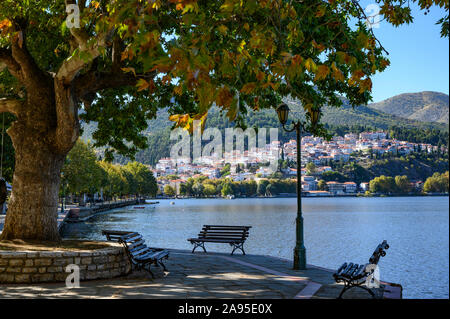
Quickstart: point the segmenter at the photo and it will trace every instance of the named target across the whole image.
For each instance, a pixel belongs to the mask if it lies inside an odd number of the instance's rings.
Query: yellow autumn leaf
[[[383,69],[388,66],[390,65],[390,61],[385,59],[382,59],[380,62],[381,68],[383,68]]]
[[[362,33],[359,33],[356,39],[356,43],[361,47],[363,48],[367,48],[369,43],[369,39],[366,34]]]
[[[175,122],[175,126],[177,127],[181,127],[185,129],[189,129],[189,121],[191,120],[189,114],[177,114],[169,116],[169,120],[173,122]]]
[[[216,104],[222,106],[226,106],[230,105],[233,99],[233,95],[232,94],[227,87],[222,87],[219,91],[216,98]]]
[[[246,43],[243,39],[239,45],[239,51],[241,52],[244,48],[246,44]]]
[[[179,114],[177,114],[169,116],[169,120],[173,122],[177,122],[180,116]]]
[[[316,74],[314,80],[315,81],[317,81],[325,79],[329,73],[329,67],[325,65],[319,65],[317,68]]]
[[[263,81],[265,77],[265,73],[261,71],[258,71],[256,75],[257,80],[261,82],[262,81]]]
[[[256,87],[256,83],[252,82],[248,83],[247,83],[241,88],[240,92],[244,94],[251,94],[254,90]]]
[[[146,80],[142,79],[139,79],[136,85],[138,87],[138,91],[142,91],[148,88],[149,88],[149,84]]]
[[[360,69],[356,70],[352,73],[352,78],[356,79],[360,79],[366,74]]]
[[[337,51],[336,54],[336,58],[339,63],[344,64],[345,62],[346,53],[341,51]]]
[[[314,40],[312,42],[313,47],[317,49],[320,53],[321,52],[324,50],[325,50],[326,47],[322,44],[318,43]]]
[[[121,70],[127,73],[127,72],[131,72],[135,75],[133,76],[136,76],[136,73],[134,68],[132,67],[124,67],[126,68],[121,68]]]
[[[196,3],[189,3],[191,4],[186,4],[182,12],[182,14],[184,14],[188,12],[191,12],[196,11]]]
[[[270,82],[270,85],[274,91],[277,91],[279,87],[280,84],[278,83],[274,83]]]
[[[179,96],[181,96],[183,91],[182,86],[176,86],[174,89],[174,93]]]
[[[3,19],[5,20],[1,20],[0,23],[0,30],[4,28],[8,28],[12,26],[11,20],[10,22],[8,19]]]
[[[292,59],[292,54],[289,52],[281,52],[281,56],[283,56],[283,62],[286,63],[290,60]]]
[[[317,68],[317,66],[314,61],[310,58],[308,58],[305,62],[305,67],[307,70],[311,72],[315,72]]]
[[[360,84],[360,87],[359,91],[360,93],[364,93],[365,91],[369,91],[369,93],[372,89],[372,82],[370,78],[365,78],[367,79],[362,80]]]
[[[91,5],[95,8],[98,9],[100,5],[101,4],[97,1],[91,1]]]
[[[292,57],[292,62],[291,62],[293,66],[299,66],[303,60],[303,58],[299,55],[297,54]]]
[[[220,25],[218,28],[219,32],[224,35],[226,35],[228,30],[228,28],[224,25]]]
[[[326,10],[325,6],[320,6],[318,10],[315,15],[316,17],[320,17],[324,16]]]
[[[341,70],[337,68],[335,62],[333,62],[331,67],[333,72],[332,74],[333,78],[337,81],[344,82],[345,80],[344,76]]]

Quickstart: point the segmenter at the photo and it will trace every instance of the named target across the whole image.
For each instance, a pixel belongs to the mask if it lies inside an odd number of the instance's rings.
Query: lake
[[[411,197],[341,198],[331,197],[329,198],[303,198],[303,206],[305,245],[307,252],[307,263],[328,268],[336,269],[345,261],[360,263],[367,262],[374,249],[385,238],[390,246],[385,257],[381,258],[379,263],[381,279],[403,285],[404,298],[449,298],[449,197]],[[174,205],[170,204],[171,200],[161,200],[155,205],[145,205],[145,209],[126,208],[99,215],[84,223],[65,225],[64,237],[105,240],[101,233],[101,229],[130,230],[140,232],[150,246],[183,249],[191,249],[191,245],[186,239],[197,235],[203,224],[251,225],[250,235],[245,245],[246,252],[250,254],[270,255],[285,258],[292,259],[295,235],[296,198],[257,198],[253,199],[176,199]],[[205,243],[206,248],[211,251],[230,252],[230,245]]]

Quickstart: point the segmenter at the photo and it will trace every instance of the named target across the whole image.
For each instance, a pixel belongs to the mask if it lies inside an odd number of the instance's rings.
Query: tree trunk
[[[70,115],[71,121],[60,124],[58,120],[57,111],[57,106],[74,106],[73,101],[69,100],[70,95],[68,90],[57,86],[56,90],[51,83],[46,83],[29,95],[22,112],[18,114],[17,119],[7,131],[12,140],[15,151],[15,168],[12,186],[12,195],[9,203],[3,231],[0,239],[18,239],[48,241],[58,241],[60,238],[57,225],[58,207],[58,196],[60,184],[60,173],[66,155],[73,146],[79,136],[77,112],[73,111]]]
[[[15,166],[12,193],[1,239],[26,239],[56,241],[60,239],[57,224],[57,208],[60,180],[60,173],[65,156],[54,152],[46,140],[46,136],[42,136],[42,132],[33,133],[33,129],[28,129],[16,122],[8,132],[12,137],[15,149]]]

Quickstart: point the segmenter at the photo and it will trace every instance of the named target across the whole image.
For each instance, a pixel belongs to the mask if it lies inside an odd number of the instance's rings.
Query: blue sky
[[[413,9],[414,21],[411,25],[404,25],[396,28],[385,22],[381,22],[379,28],[374,28],[374,33],[389,53],[390,66],[382,73],[373,76],[373,101],[378,102],[384,99],[403,93],[408,93],[424,91],[435,91],[449,94],[449,39],[440,37],[440,27],[434,23],[444,15],[444,11],[438,8],[433,8],[426,16],[415,6]],[[372,2],[363,1],[368,4]]]

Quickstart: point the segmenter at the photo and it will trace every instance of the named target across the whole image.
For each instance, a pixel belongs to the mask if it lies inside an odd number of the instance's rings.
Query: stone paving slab
[[[250,255],[243,256],[237,255],[232,256],[218,253],[198,253],[192,254],[187,251],[171,250],[169,259],[166,264],[169,271],[165,273],[160,269],[153,267],[156,278],[152,279],[146,272],[135,272],[127,276],[105,280],[82,281],[79,288],[67,289],[64,283],[34,284],[25,285],[5,284],[0,284],[0,298],[182,298],[254,298],[258,299],[285,298],[336,298],[343,286],[335,284],[330,272],[326,270],[312,267],[303,271],[293,271],[291,262],[273,257]],[[366,298],[371,297],[362,290],[357,289],[349,292],[349,297],[356,298]]]

